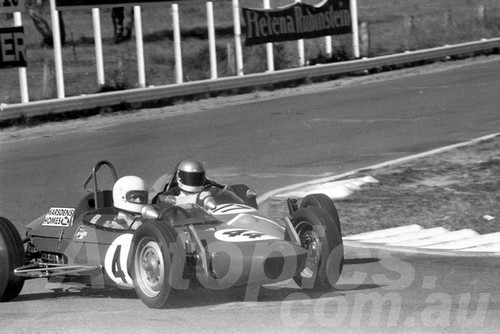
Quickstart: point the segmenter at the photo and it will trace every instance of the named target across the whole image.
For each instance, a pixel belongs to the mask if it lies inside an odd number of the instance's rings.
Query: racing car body
[[[303,200],[300,207],[293,201],[289,201],[291,216],[277,222],[260,212],[248,187],[240,185],[232,187],[208,186],[207,190],[211,195],[201,204],[193,203],[177,204],[166,195],[156,194],[154,202],[144,207],[141,213],[128,228],[111,227],[108,223],[119,213],[112,205],[112,192],[98,188],[97,173],[102,166],[109,166],[116,181],[116,173],[112,163],[100,160],[84,183],[85,190],[92,179],[95,187],[74,207],[53,207],[43,216],[28,224],[24,246],[14,226],[5,218],[0,218],[0,301],[8,301],[20,293],[25,279],[35,278],[82,283],[93,288],[117,287],[136,290],[137,294],[149,308],[162,308],[172,305],[171,291],[189,288],[191,282],[196,281],[208,288],[223,289],[238,285],[271,283],[292,278],[304,288],[333,287],[342,271],[343,249],[335,207],[325,196],[315,195]]]

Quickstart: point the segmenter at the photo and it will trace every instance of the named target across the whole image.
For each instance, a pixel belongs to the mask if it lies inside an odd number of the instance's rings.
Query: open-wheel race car
[[[210,193],[199,203],[177,203],[171,193],[176,189],[175,177],[161,176],[150,190],[149,201],[128,228],[110,226],[106,223],[114,219],[118,213],[113,204],[112,190],[100,188],[97,176],[104,165],[110,168],[112,177],[117,180],[115,167],[109,161],[98,161],[82,187],[88,192],[75,207],[51,207],[46,214],[27,225],[26,237],[22,239],[16,228],[8,219],[0,217],[0,301],[5,302],[13,299],[21,292],[25,279],[44,278],[62,283],[71,282],[98,289],[113,287],[135,290],[140,299],[150,308],[161,308],[175,306],[175,291],[189,288],[194,282],[210,289],[222,289],[251,284],[264,284],[293,279],[301,288],[330,289],[336,284],[343,267],[343,248],[337,211],[332,201],[326,195],[318,194],[309,195],[300,201],[288,199],[289,216],[276,221],[259,211],[255,193],[245,185],[222,186],[208,179],[203,191]]]

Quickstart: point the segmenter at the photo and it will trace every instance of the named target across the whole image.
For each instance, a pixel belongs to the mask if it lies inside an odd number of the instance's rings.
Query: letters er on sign
[[[0,28],[0,68],[17,67],[27,67],[26,57],[26,53],[24,41],[24,27],[11,27],[7,28]]]

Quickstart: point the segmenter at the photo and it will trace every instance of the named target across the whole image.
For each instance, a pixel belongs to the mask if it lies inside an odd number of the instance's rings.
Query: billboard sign
[[[242,8],[243,16],[246,26],[246,36],[245,45],[249,46],[271,42],[277,42],[319,37],[324,36],[345,34],[352,33],[352,28],[350,2],[349,0],[326,0],[315,6],[301,3],[297,3],[283,7],[272,9],[256,9]]]
[[[27,67],[26,57],[26,53],[24,41],[24,27],[10,27],[8,28],[0,28],[0,68],[21,67]]]

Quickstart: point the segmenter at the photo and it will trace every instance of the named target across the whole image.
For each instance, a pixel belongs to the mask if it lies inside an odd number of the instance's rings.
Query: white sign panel
[[[68,208],[54,207],[49,210],[45,217],[44,221],[42,225],[44,226],[61,227],[68,227],[72,224],[74,216],[75,208]]]

